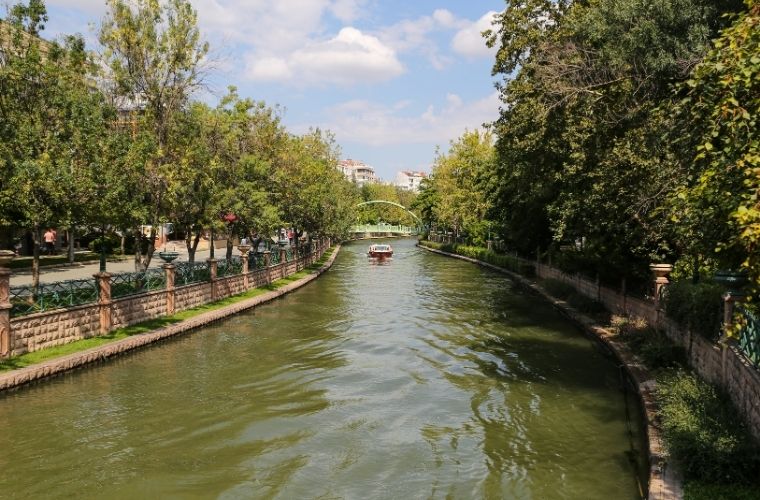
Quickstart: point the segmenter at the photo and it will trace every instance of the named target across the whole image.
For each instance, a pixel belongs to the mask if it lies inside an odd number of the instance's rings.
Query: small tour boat
[[[386,244],[374,244],[369,247],[368,256],[372,258],[384,258],[391,257],[393,253],[393,250],[390,245]]]

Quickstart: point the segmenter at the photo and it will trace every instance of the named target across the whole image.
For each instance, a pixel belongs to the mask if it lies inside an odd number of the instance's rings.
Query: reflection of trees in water
[[[479,297],[466,290],[457,290],[457,300],[451,300],[448,290],[439,292],[450,306],[445,319],[430,326],[430,334],[421,340],[432,349],[418,349],[416,353],[446,381],[470,400],[470,416],[458,426],[426,426],[421,433],[431,448],[438,469],[458,460],[460,448],[473,447],[473,456],[483,456],[483,472],[478,494],[492,497],[552,494],[568,468],[566,463],[578,450],[574,447],[594,446],[594,436],[585,436],[603,423],[622,428],[625,416],[621,402],[614,392],[619,387],[618,374],[613,365],[596,351],[591,344],[546,305],[514,292],[507,284],[496,288],[493,282],[482,286]],[[627,468],[625,450],[612,450],[609,457],[622,472]],[[548,470],[556,473],[554,485],[540,482],[538,475],[546,476]],[[605,442],[592,452],[602,456],[611,443]]]

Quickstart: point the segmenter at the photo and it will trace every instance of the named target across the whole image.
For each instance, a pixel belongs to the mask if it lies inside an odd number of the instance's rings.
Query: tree
[[[683,154],[687,161],[683,178],[691,180],[683,184],[673,204],[680,224],[686,234],[701,233],[703,252],[714,257],[719,264],[726,267],[743,266],[750,271],[756,287],[760,285],[760,257],[757,250],[760,239],[760,141],[757,134],[757,120],[760,115],[760,6],[754,1],[748,0],[746,12],[732,18],[733,22],[714,42],[712,50],[696,68],[691,77],[678,88],[682,98],[675,107],[679,128],[687,127],[691,133],[681,142]]]
[[[5,224],[14,224],[31,229],[34,236],[33,283],[36,288],[39,282],[39,250],[43,226],[71,227],[77,223],[86,222],[94,201],[94,177],[99,168],[111,110],[104,104],[102,96],[91,84],[94,66],[85,50],[81,37],[66,36],[63,45],[42,40],[39,35],[47,18],[44,2],[33,0],[28,5],[18,4],[11,8],[6,22],[0,23],[0,142],[0,160],[4,174],[0,183],[0,203]]]
[[[148,241],[147,252],[141,253],[141,245],[135,245],[135,270],[147,269],[155,249],[155,228],[166,216],[164,200],[177,158],[170,155],[177,152],[170,133],[176,116],[185,108],[191,95],[203,86],[203,63],[208,53],[208,44],[202,41],[197,24],[197,15],[188,0],[136,0],[134,9],[124,0],[108,0],[108,12],[101,26],[99,39],[105,50],[104,58],[109,67],[115,96],[130,103],[144,106],[141,132],[136,139],[136,147],[143,153],[153,149],[152,155],[137,155],[145,159],[145,163],[135,166],[134,174],[139,177],[144,190],[134,194],[142,203],[143,209],[135,211],[133,223],[137,240],[141,238],[140,225],[150,221],[154,228]]]
[[[682,181],[678,152],[662,132],[674,128],[673,116],[666,111],[672,99],[672,84],[684,80],[709,48],[709,42],[721,25],[721,14],[736,7],[737,1],[673,0],[604,0],[597,2],[561,2],[534,0],[510,4],[497,18],[497,30],[490,34],[489,43],[500,46],[493,72],[505,76],[499,87],[504,105],[496,124],[498,164],[489,182],[494,218],[501,223],[503,236],[524,252],[569,243],[581,245],[584,259],[611,275],[621,276],[633,268],[645,273],[649,259],[673,258],[686,250],[663,209]]]

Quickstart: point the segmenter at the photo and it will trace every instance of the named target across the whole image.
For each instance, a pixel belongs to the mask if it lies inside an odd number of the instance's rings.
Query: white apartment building
[[[398,171],[394,184],[399,187],[417,193],[419,190],[421,181],[427,177],[426,172],[416,171]]]
[[[360,187],[366,184],[379,182],[379,179],[375,173],[374,168],[360,161],[349,159],[338,161],[337,167],[346,177],[354,182]]]

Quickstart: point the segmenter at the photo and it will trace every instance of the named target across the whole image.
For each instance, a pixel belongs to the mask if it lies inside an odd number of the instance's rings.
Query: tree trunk
[[[33,233],[34,243],[33,250],[32,273],[32,285],[35,290],[39,287],[40,269],[40,253],[41,231],[39,226],[35,226]]]
[[[195,256],[200,239],[201,238],[202,228],[198,228],[195,232],[193,237],[192,229],[187,230],[185,238],[186,247],[188,251],[188,260],[191,264],[195,262]]]
[[[120,254],[123,256],[125,256],[125,242],[126,238],[125,233],[123,230],[122,233],[120,240]]]
[[[72,226],[67,232],[68,252],[68,260],[71,265],[75,262],[74,247],[74,241],[75,231]]]
[[[232,236],[231,234],[227,236],[226,251],[226,260],[231,260],[233,251],[233,243]]]
[[[134,264],[135,272],[139,272],[142,270],[141,267],[142,261],[141,257],[142,237],[142,233],[139,227],[135,231],[134,260]]]
[[[146,254],[142,255],[142,233],[138,227],[135,233],[136,237],[135,250],[135,272],[141,272],[146,270],[150,264],[153,255],[155,251],[155,239],[156,231],[154,226],[150,232],[148,239],[148,246]]]

